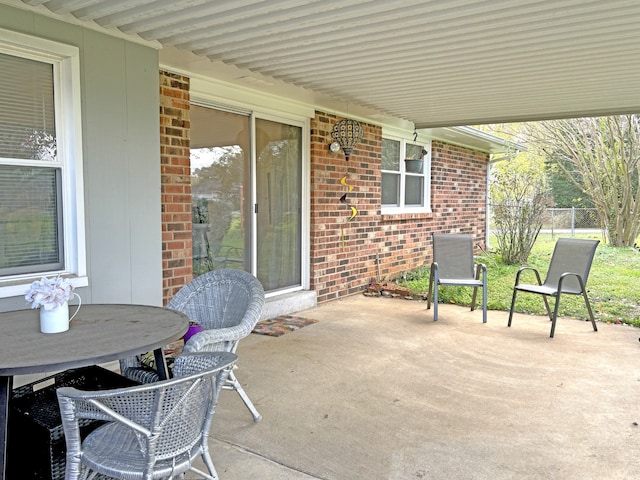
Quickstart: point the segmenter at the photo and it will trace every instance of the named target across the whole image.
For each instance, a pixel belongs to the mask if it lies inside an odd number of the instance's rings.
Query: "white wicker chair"
[[[57,390],[67,450],[65,480],[92,478],[96,474],[123,480],[148,480],[181,478],[183,472],[192,471],[209,480],[219,479],[207,448],[209,433],[219,393],[238,356],[225,352],[178,355],[174,365],[175,378],[145,385],[98,391],[83,391],[70,387],[63,387]],[[107,422],[80,440],[79,419],[103,420]],[[194,467],[193,463],[200,455],[209,473]]]
[[[239,341],[249,335],[260,319],[265,302],[263,287],[256,277],[247,272],[234,269],[219,269],[198,276],[178,291],[167,307],[184,313],[192,321],[202,326],[203,330],[190,338],[185,344],[183,352],[215,351],[236,352]],[[157,374],[142,366],[135,357],[121,361],[121,371],[125,376],[141,382],[158,381]],[[229,375],[224,388],[237,391],[257,423],[261,420],[261,416],[245,392],[232,371]]]

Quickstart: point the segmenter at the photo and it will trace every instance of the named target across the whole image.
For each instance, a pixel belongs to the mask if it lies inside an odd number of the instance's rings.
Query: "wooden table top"
[[[49,372],[108,362],[157,349],[182,337],[188,328],[188,317],[182,313],[160,307],[137,305],[113,304],[83,304],[79,312],[71,322],[69,330],[61,333],[45,334],[40,332],[39,310],[24,310],[0,313],[0,376],[9,376],[23,374]],[[70,315],[75,311],[75,306],[70,305]]]

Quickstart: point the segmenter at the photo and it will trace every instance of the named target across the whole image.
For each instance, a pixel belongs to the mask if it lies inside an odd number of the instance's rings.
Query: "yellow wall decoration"
[[[358,213],[357,208],[349,203],[347,199],[347,195],[352,191],[354,187],[347,183],[347,177],[346,175],[341,178],[340,183],[344,186],[349,190],[340,197],[340,202],[346,205],[350,210],[350,215],[346,222],[350,222],[356,217]],[[344,242],[344,225],[341,229],[341,238],[342,250],[344,251],[345,247]]]

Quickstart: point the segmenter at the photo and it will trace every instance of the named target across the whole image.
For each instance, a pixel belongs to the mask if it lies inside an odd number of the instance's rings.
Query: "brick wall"
[[[163,286],[163,299],[165,304],[171,299],[178,289],[192,279],[192,242],[190,164],[190,113],[189,94],[190,82],[188,77],[161,71],[160,76],[160,130],[162,218]]]
[[[486,173],[488,155],[441,142],[432,142],[432,214],[381,215],[381,128],[364,124],[364,139],[355,147],[347,163],[342,151],[335,154],[328,152],[333,124],[341,118],[318,111],[311,123],[311,288],[317,292],[319,303],[361,292],[372,279],[389,279],[431,261],[431,232],[456,233],[473,233],[477,243],[484,246]],[[347,198],[358,210],[358,215],[350,222],[350,208],[339,201],[344,192],[349,194]],[[341,181],[346,176],[346,184],[353,186],[351,194]]]
[[[432,142],[432,209],[435,215],[433,227],[438,231],[442,231],[446,233],[469,233],[475,235],[476,243],[485,248],[486,214],[486,179],[488,154],[441,142]]]
[[[430,262],[431,248],[430,232],[473,233],[477,244],[484,246],[486,174],[487,154],[437,141],[432,143],[432,181],[431,190],[432,214],[381,215],[381,127],[364,124],[364,137],[346,162],[342,150],[335,154],[328,151],[333,124],[341,118],[318,111],[311,122],[311,196],[310,200],[311,224],[311,288],[318,294],[318,303],[362,292],[372,279],[393,279],[401,273]],[[180,287],[192,279],[191,192],[189,150],[189,78],[160,71],[160,96],[163,268],[163,296],[165,305]],[[351,209],[339,200],[346,193],[348,203],[358,208],[358,215],[350,221]]]
[[[376,222],[379,217],[381,145],[381,132],[379,127],[364,124],[364,137],[352,152],[347,163],[342,149],[337,153],[329,153],[328,146],[331,142],[332,125],[341,118],[318,112],[311,123],[311,197],[310,201],[311,225],[311,288],[316,291],[319,303],[362,291],[362,287],[367,284],[370,278],[375,277],[377,242]],[[358,215],[349,222],[351,211],[348,206],[340,202],[340,197],[346,193],[348,202],[358,208]],[[354,187],[351,193],[340,181],[346,176],[345,183]]]

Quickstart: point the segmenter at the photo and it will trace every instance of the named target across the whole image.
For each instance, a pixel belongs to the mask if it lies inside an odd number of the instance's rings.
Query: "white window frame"
[[[54,82],[55,122],[57,142],[57,165],[62,169],[62,217],[64,232],[64,266],[62,270],[40,272],[29,274],[0,277],[0,298],[14,297],[25,293],[30,283],[44,276],[62,275],[69,278],[75,287],[87,286],[84,210],[81,104],[80,53],[77,47],[3,29],[0,29],[0,53],[52,64],[53,68]],[[8,165],[19,165],[25,163],[14,159],[0,158],[0,163]],[[47,166],[52,166],[51,162],[47,162]]]
[[[431,164],[432,148],[430,139],[421,139],[418,137],[415,142],[411,139],[404,137],[393,135],[388,135],[383,132],[383,138],[395,141],[400,142],[399,172],[392,170],[381,170],[381,173],[399,174],[400,178],[399,195],[399,205],[381,205],[381,214],[400,214],[431,213]],[[406,170],[404,159],[407,144],[416,144],[423,145],[427,153],[424,157],[422,174],[408,173]],[[419,206],[405,206],[405,187],[407,175],[418,175],[423,177],[423,205]]]

